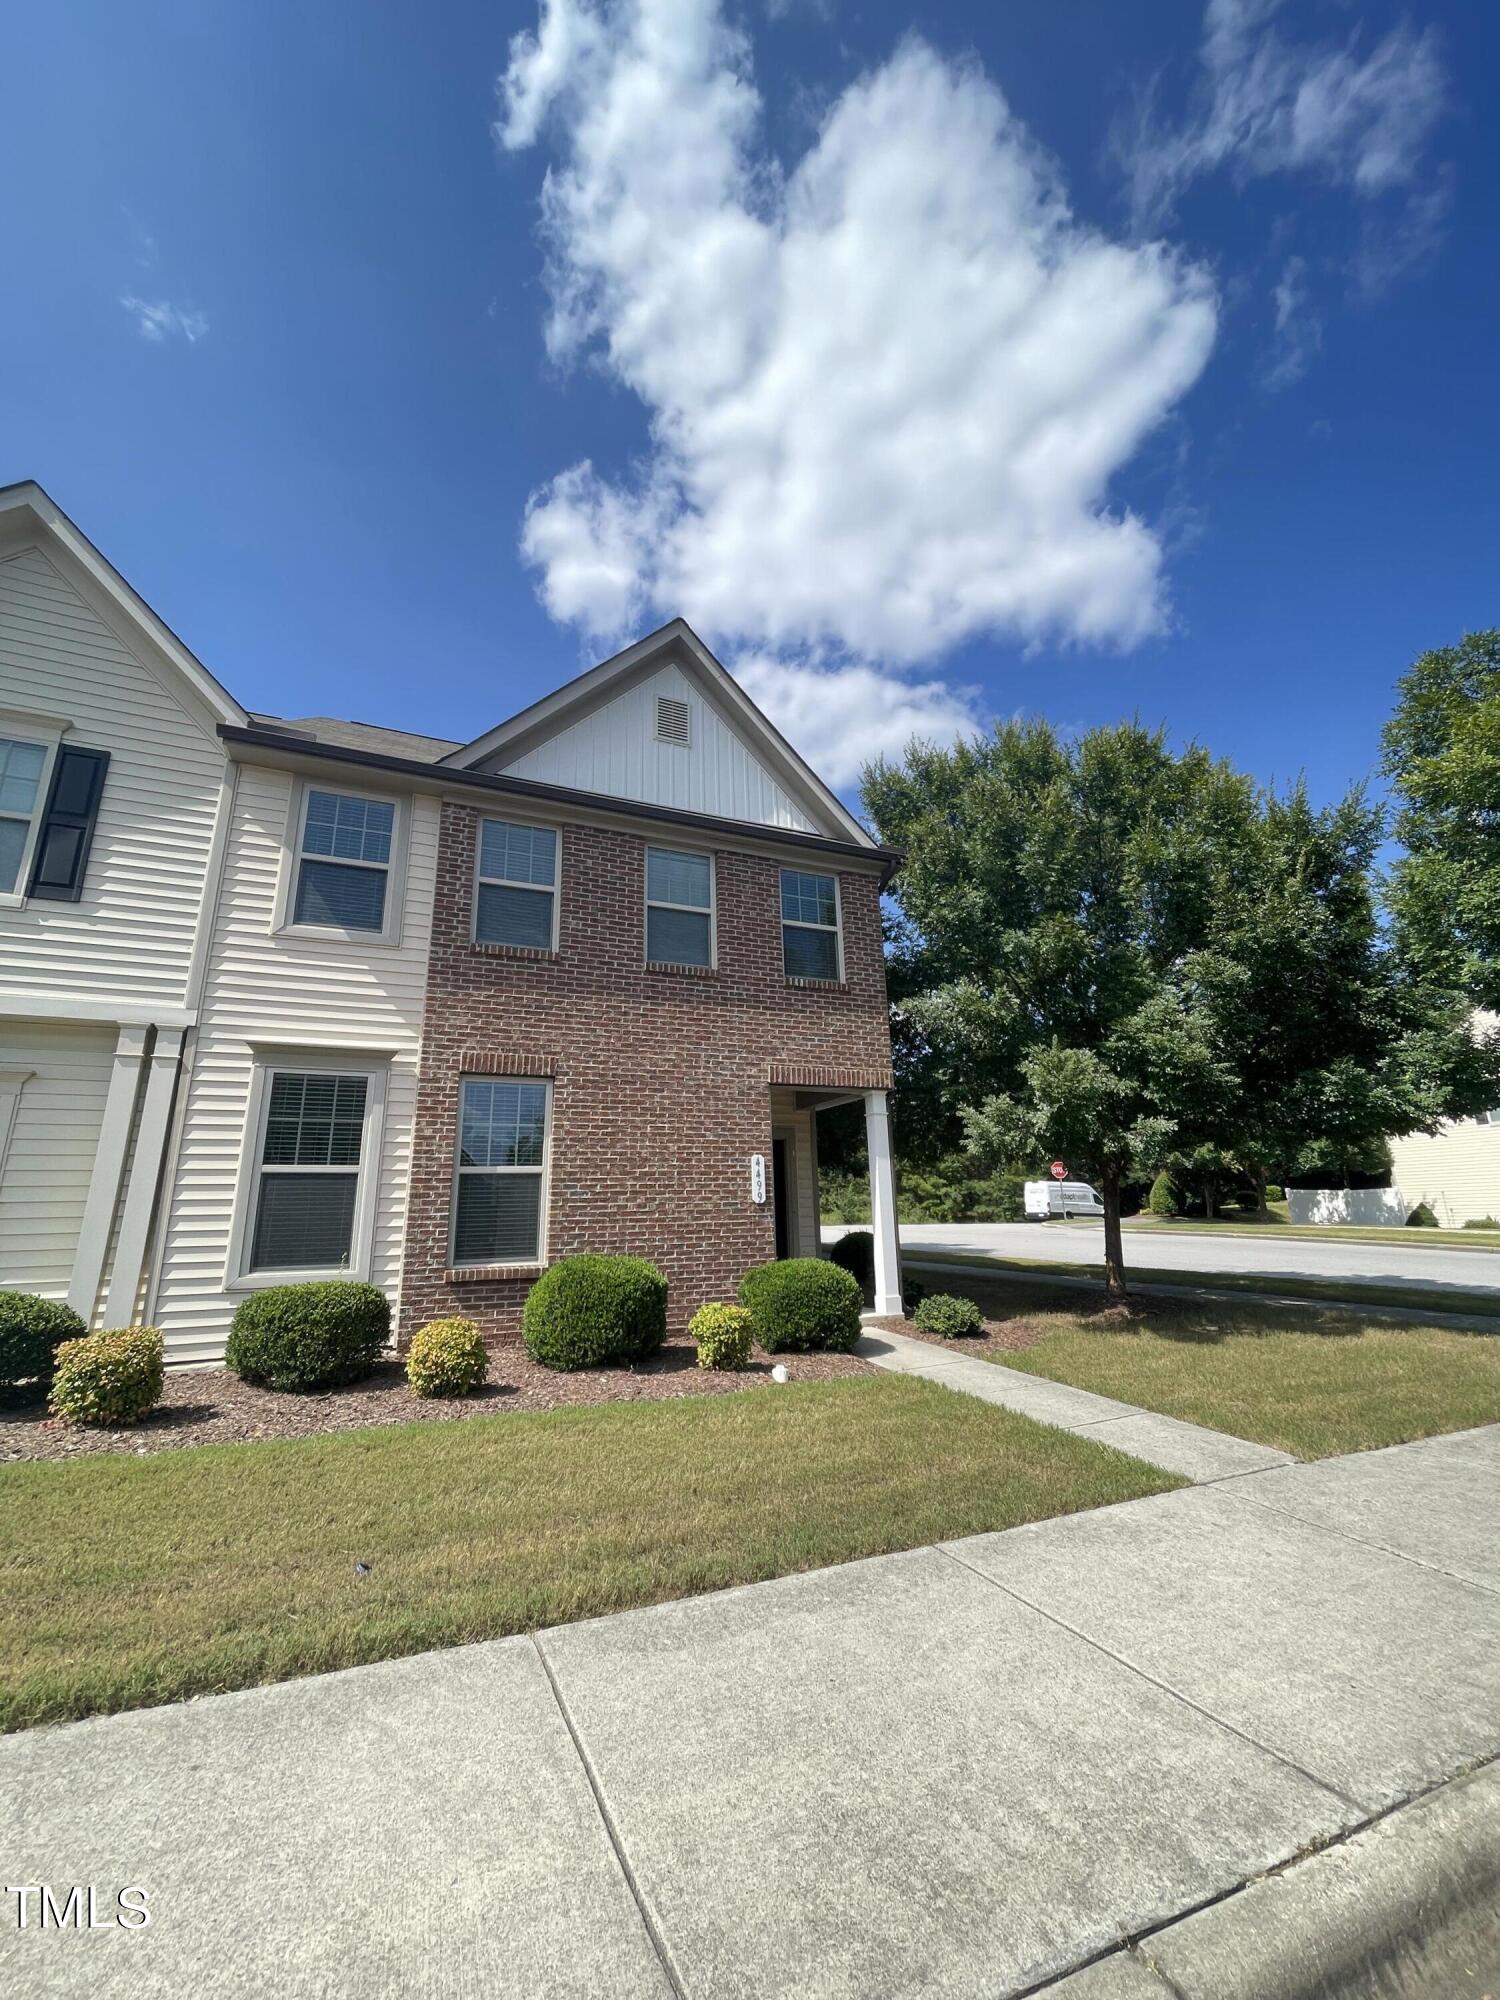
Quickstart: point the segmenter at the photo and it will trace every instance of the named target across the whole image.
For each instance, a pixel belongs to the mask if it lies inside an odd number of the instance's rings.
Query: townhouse
[[[281,719],[240,708],[35,486],[0,494],[0,1285],[68,1297],[93,1324],[148,1318],[176,1361],[218,1356],[237,1302],[257,1286],[341,1274],[367,1278],[388,1292],[404,1332],[434,1314],[465,1312],[499,1340],[515,1336],[527,1287],[551,1260],[589,1248],[651,1255],[667,1271],[677,1321],[769,1256],[818,1253],[816,1112],[855,1097],[865,1105],[877,1250],[876,1310],[900,1310],[887,1103],[891,1080],[879,895],[893,863],[679,620],[465,744],[326,717]]]

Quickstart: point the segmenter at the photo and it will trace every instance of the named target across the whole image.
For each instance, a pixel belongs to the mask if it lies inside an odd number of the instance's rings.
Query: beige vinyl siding
[[[1393,1181],[1408,1204],[1426,1203],[1442,1225],[1459,1227],[1466,1221],[1500,1216],[1500,1126],[1465,1119],[1446,1126],[1434,1135],[1412,1135],[1392,1140]]]
[[[738,820],[806,831],[817,830],[722,715],[676,666],[667,666],[518,757],[508,759],[502,751],[487,767],[520,778]],[[656,740],[655,702],[659,693],[688,705],[689,742],[686,748]]]
[[[183,1116],[177,1171],[162,1239],[161,1270],[151,1306],[173,1360],[208,1359],[220,1355],[240,1292],[224,1290],[254,1065],[251,1042],[271,1040],[353,1050],[371,1043],[393,1048],[377,1183],[371,1277],[397,1302],[437,850],[439,805],[432,797],[406,801],[408,836],[400,944],[390,946],[272,933],[295,782],[288,774],[244,765],[239,772]]]
[[[34,1071],[23,1085],[0,1180],[0,1288],[32,1292],[57,1301],[66,1298],[101,1127],[117,1037],[115,1028],[0,1020],[0,1068]]]
[[[810,1110],[797,1110],[795,1091],[778,1086],[771,1089],[773,1135],[788,1140],[788,1165],[794,1186],[788,1245],[791,1256],[815,1257],[822,1252],[817,1181],[815,1114]]]
[[[11,995],[78,996],[120,1004],[183,1005],[226,760],[210,719],[190,694],[172,691],[166,673],[129,648],[53,559],[35,547],[0,562],[0,709],[62,718],[69,725],[63,741],[108,751],[111,759],[80,903],[40,902],[0,910],[0,985]]]

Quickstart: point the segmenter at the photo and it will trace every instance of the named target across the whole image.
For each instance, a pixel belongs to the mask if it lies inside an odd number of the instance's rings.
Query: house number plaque
[[[752,1203],[763,1206],[767,1197],[765,1156],[756,1152],[750,1158],[750,1191]]]

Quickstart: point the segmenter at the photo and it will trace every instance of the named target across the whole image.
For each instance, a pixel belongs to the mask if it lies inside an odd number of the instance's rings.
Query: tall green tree
[[[1046,723],[999,724],[991,737],[947,749],[914,744],[901,764],[879,763],[865,773],[864,802],[883,839],[906,850],[892,953],[901,1085],[915,1085],[927,1125],[959,1119],[974,1151],[992,1161],[1041,1160],[1054,1153],[1097,1183],[1105,1209],[1106,1285],[1118,1295],[1126,1288],[1119,1215],[1123,1180],[1209,1148],[1232,1156],[1259,1180],[1313,1138],[1352,1150],[1391,1132],[1433,1128],[1441,1118],[1480,1107],[1500,1076],[1497,1049],[1469,1037],[1462,1000],[1401,960],[1378,927],[1373,874],[1382,818],[1357,790],[1333,808],[1314,809],[1300,786],[1278,799],[1198,747],[1175,755],[1160,734],[1130,724],[1063,741]]]
[[[1466,990],[1479,1004],[1500,1011],[1500,630],[1467,634],[1459,644],[1422,653],[1399,684],[1397,708],[1384,733],[1384,766],[1399,800],[1395,831],[1408,852],[1394,867],[1390,888],[1392,913],[1404,955],[1434,981]]]

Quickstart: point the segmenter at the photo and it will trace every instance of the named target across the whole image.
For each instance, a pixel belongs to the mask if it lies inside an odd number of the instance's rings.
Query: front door
[[[773,1137],[772,1162],[772,1188],[775,1240],[775,1255],[778,1260],[787,1258],[790,1254],[789,1241],[788,1149],[786,1139]]]

